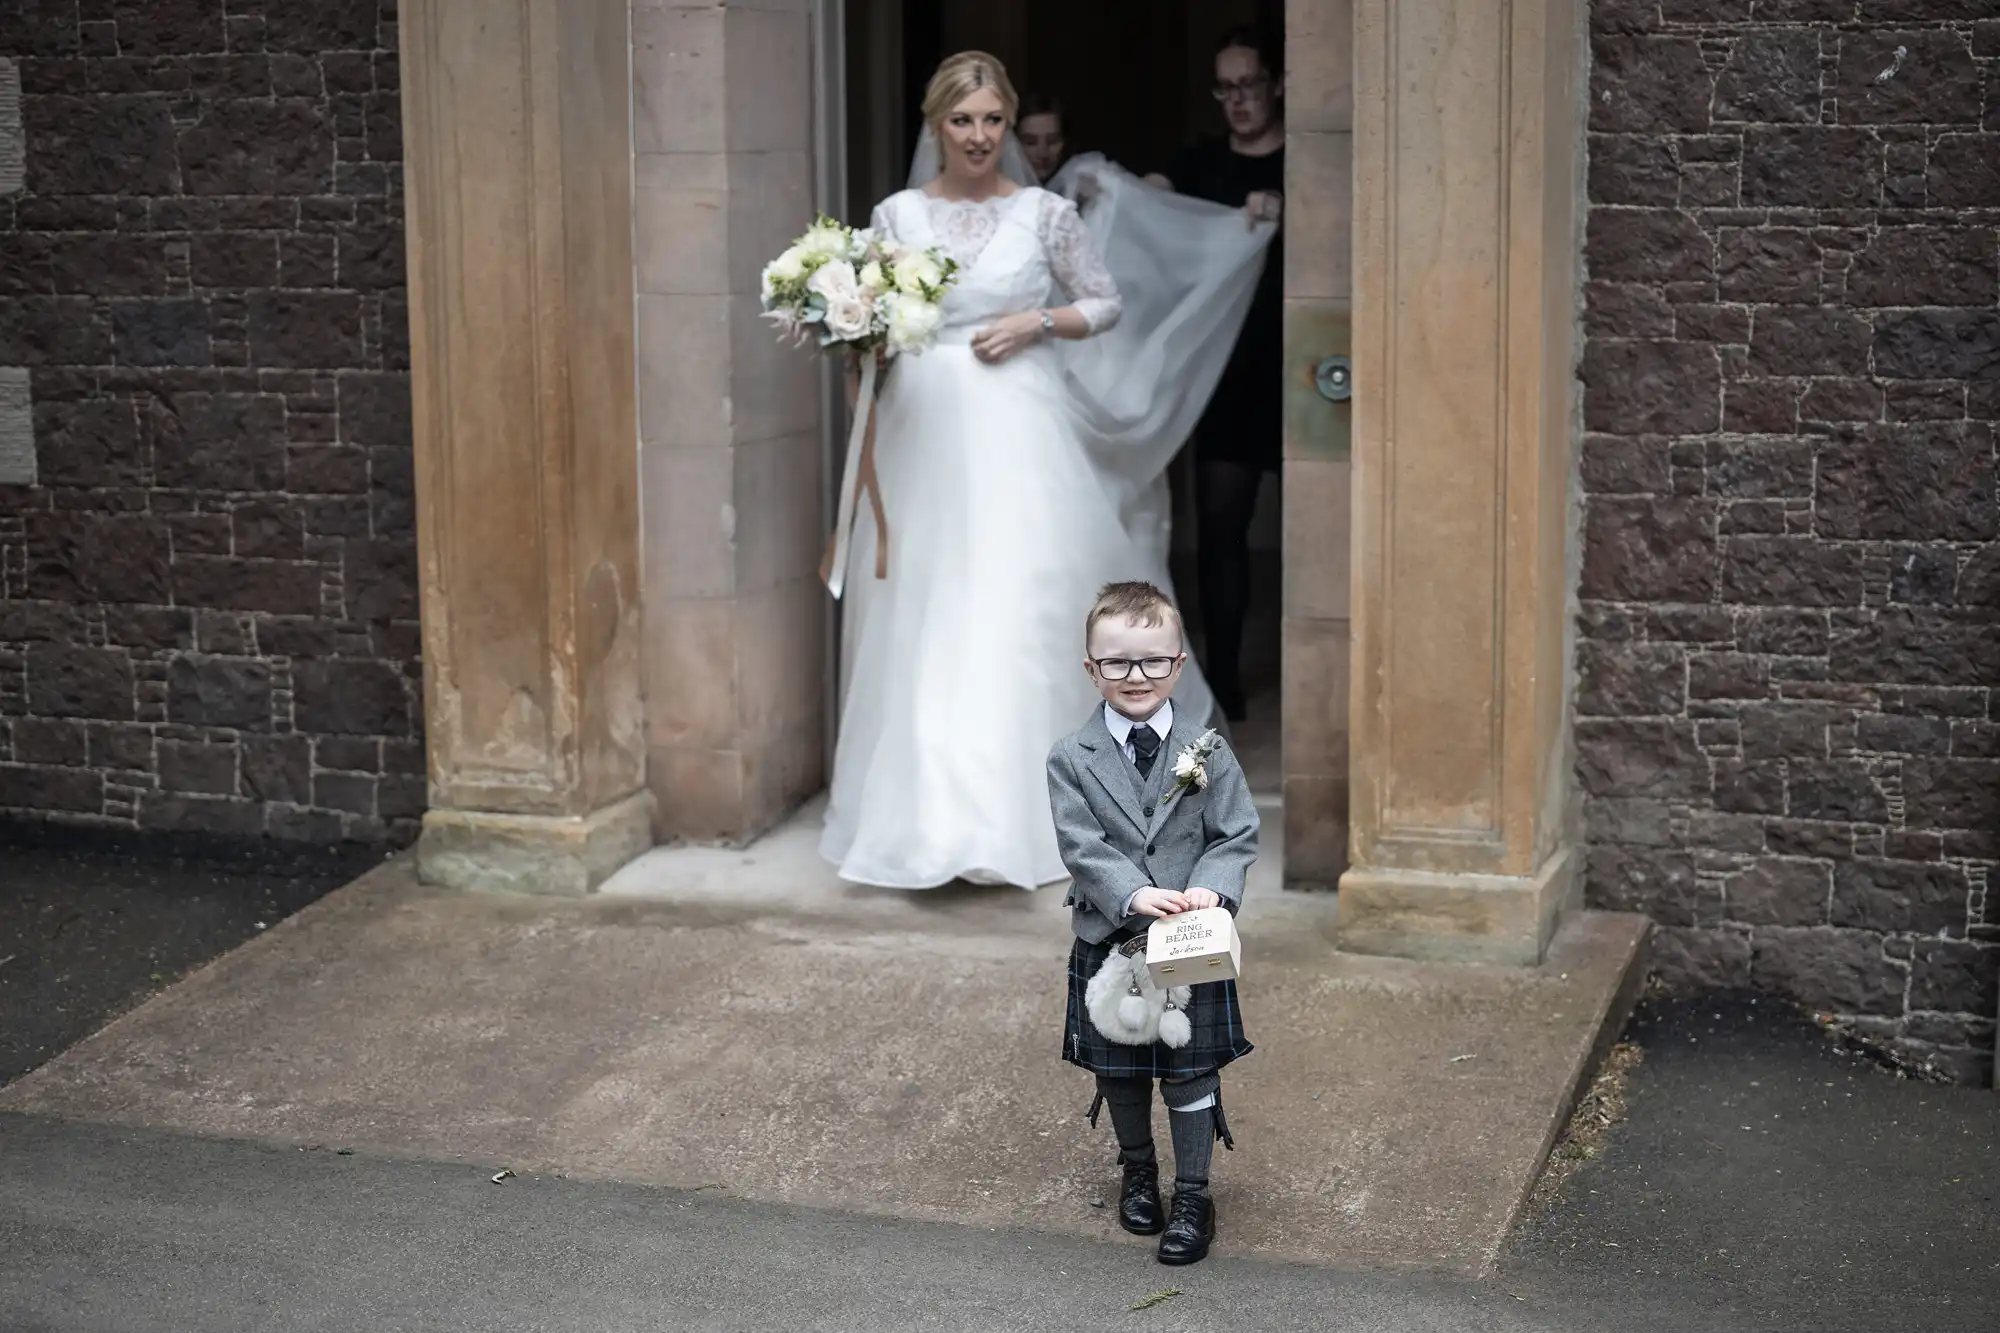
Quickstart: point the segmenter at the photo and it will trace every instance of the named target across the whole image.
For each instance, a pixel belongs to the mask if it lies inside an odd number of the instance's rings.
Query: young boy
[[[1220,1100],[1219,1069],[1252,1049],[1244,1033],[1233,980],[1196,985],[1187,1009],[1193,1037],[1184,1047],[1120,1045],[1101,1034],[1089,1019],[1084,991],[1113,949],[1143,939],[1154,918],[1220,905],[1237,912],[1255,853],[1259,819],[1241,768],[1219,738],[1206,758],[1206,784],[1175,787],[1178,756],[1197,753],[1205,721],[1176,715],[1171,699],[1186,663],[1180,615],[1165,594],[1149,583],[1115,583],[1103,589],[1086,620],[1086,669],[1105,700],[1080,730],[1056,743],[1048,759],[1048,778],[1059,847],[1072,876],[1073,942],[1064,1059],[1096,1074],[1098,1094],[1089,1114],[1094,1127],[1100,1105],[1109,1107],[1124,1173],[1118,1218],[1134,1234],[1160,1234],[1157,1257],[1166,1264],[1195,1263],[1207,1255],[1216,1225],[1207,1183],[1214,1141],[1232,1148]],[[1152,1083],[1157,1077],[1169,1114],[1176,1173],[1170,1216],[1162,1213],[1152,1129]]]

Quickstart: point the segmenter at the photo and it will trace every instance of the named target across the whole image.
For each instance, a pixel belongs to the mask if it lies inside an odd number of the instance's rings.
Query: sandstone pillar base
[[[445,809],[427,811],[418,848],[418,875],[426,883],[450,889],[577,896],[591,892],[625,864],[652,847],[653,797],[644,790],[584,816],[515,815]]]
[[[1541,963],[1563,912],[1576,907],[1581,885],[1575,849],[1566,846],[1551,856],[1534,876],[1426,872],[1402,869],[1351,869],[1341,878],[1336,943],[1342,951],[1440,961],[1532,966]]]

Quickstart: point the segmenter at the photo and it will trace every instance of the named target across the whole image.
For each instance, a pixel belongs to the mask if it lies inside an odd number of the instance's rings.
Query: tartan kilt
[[[1192,987],[1187,1013],[1191,1028],[1191,1041],[1178,1051],[1157,1041],[1146,1047],[1109,1042],[1089,1020],[1085,998],[1086,986],[1119,941],[1115,938],[1094,945],[1076,938],[1070,956],[1067,1012],[1063,1059],[1095,1073],[1112,1077],[1189,1078],[1212,1072],[1254,1049],[1245,1034],[1234,980],[1202,983]]]

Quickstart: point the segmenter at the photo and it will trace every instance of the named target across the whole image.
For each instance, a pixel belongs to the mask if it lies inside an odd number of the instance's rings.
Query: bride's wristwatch
[[[1054,334],[1055,330],[1055,324],[1052,314],[1047,309],[1043,309],[1038,312],[1042,334],[1045,338]]]

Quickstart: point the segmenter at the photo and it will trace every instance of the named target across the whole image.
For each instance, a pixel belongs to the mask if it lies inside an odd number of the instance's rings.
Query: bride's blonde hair
[[[1020,102],[1002,63],[991,55],[978,51],[967,51],[950,56],[941,63],[928,84],[922,105],[922,115],[934,128],[940,125],[953,108],[977,91],[990,87],[999,98],[1008,124],[1014,124]]]

